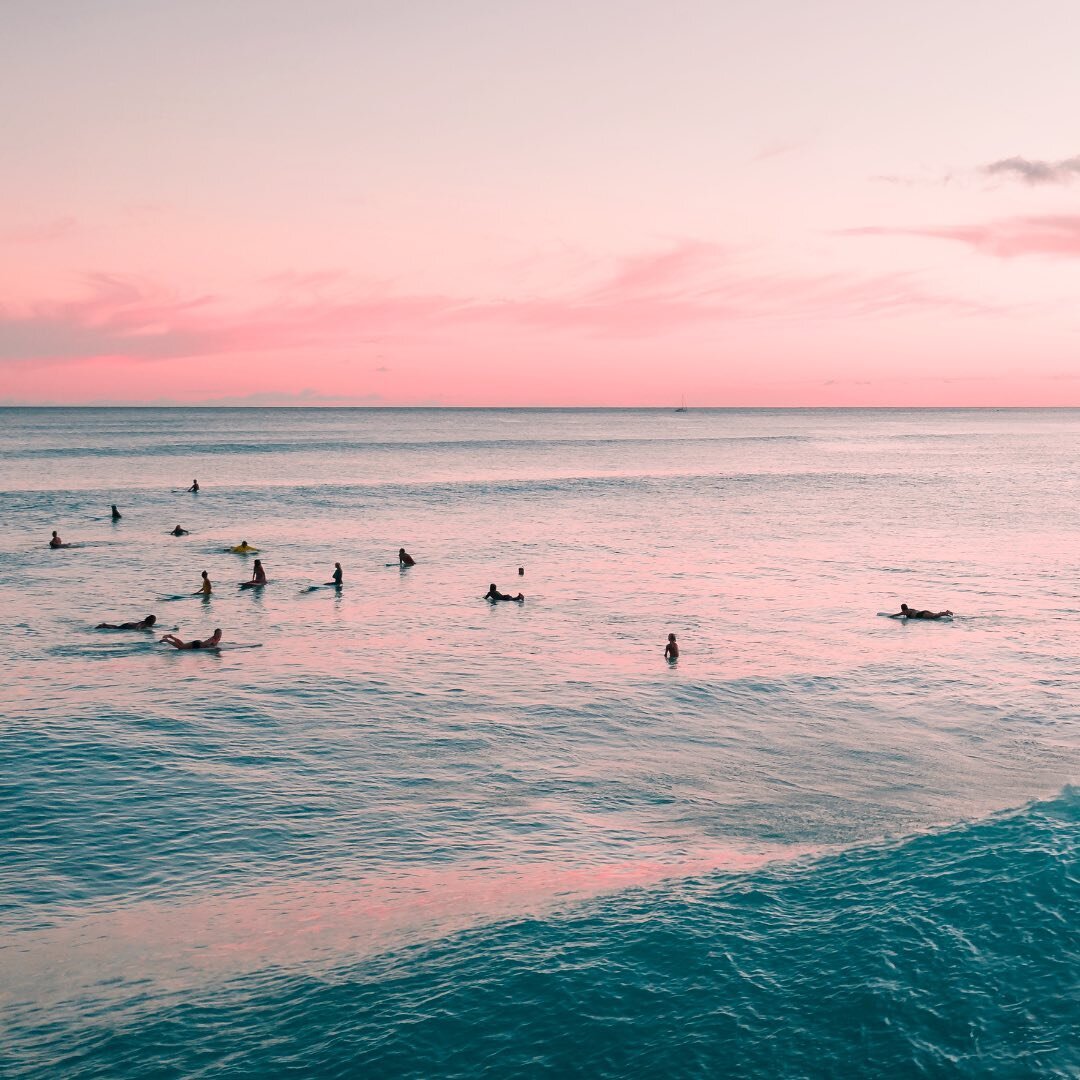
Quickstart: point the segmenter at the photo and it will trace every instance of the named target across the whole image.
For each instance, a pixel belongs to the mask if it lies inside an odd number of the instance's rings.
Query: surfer
[[[267,578],[262,563],[260,559],[255,559],[253,569],[252,577],[249,581],[240,583],[240,588],[246,588],[261,587],[267,583]]]
[[[180,650],[213,649],[219,645],[222,635],[222,630],[218,627],[209,638],[202,640],[196,639],[186,642],[173,634],[166,634],[159,640],[163,643],[167,643]]]
[[[935,620],[952,616],[953,612],[948,609],[936,612],[924,609],[914,609],[909,607],[906,603],[902,603],[900,612],[888,615],[892,618],[927,619]]]
[[[509,594],[501,593],[497,588],[496,583],[490,583],[488,592],[483,598],[492,602],[501,601],[517,601],[522,602],[526,599],[521,591],[515,597]]]
[[[207,572],[204,570],[201,575],[202,581],[199,590],[195,595],[211,596],[212,591],[212,585]]]
[[[326,585],[332,585],[338,589],[342,588],[343,582],[343,572],[340,562],[335,562],[332,582],[327,582]]]
[[[156,616],[152,614],[147,616],[143,620],[136,622],[127,622],[120,624],[116,624],[104,622],[97,624],[96,629],[123,630],[145,630],[152,629],[156,621]]]
[[[674,633],[669,633],[667,642],[664,653],[666,659],[670,661],[676,661],[679,657],[679,647]]]
[[[233,553],[242,554],[254,553],[258,551],[258,549],[248,544],[246,539],[241,541],[241,543],[227,550]]]
[[[55,549],[67,546],[62,541],[57,532],[54,529],[49,543],[50,548]]]
[[[122,516],[118,510],[116,504],[111,504],[111,520],[116,521],[121,520]]]
[[[179,524],[171,531],[171,535],[179,537],[179,536],[188,535],[188,530],[183,529]]]
[[[198,493],[200,489],[199,484],[197,479],[194,479],[192,484],[187,491],[191,493]]]
[[[525,572],[525,571],[523,566],[519,566],[518,569],[518,576],[524,576]]]
[[[399,562],[402,567],[410,567],[415,565],[415,561],[413,557],[406,552],[404,548],[400,548],[398,554]]]

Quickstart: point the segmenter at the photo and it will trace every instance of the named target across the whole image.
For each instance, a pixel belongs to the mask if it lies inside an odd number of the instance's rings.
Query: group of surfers
[[[219,646],[223,631],[218,627],[209,638],[184,641],[173,634],[165,634],[160,641],[182,650],[214,649]],[[888,614],[890,618],[939,620],[954,615],[951,610],[934,611],[927,609],[915,609],[902,602],[899,612]],[[141,620],[121,623],[100,622],[95,628],[113,630],[152,630],[157,618],[152,614]],[[240,589],[259,588],[269,583],[261,559],[255,558],[250,580],[239,583]],[[520,590],[516,595],[501,592],[495,583],[491,583],[483,599],[493,602],[524,602],[525,596]],[[671,662],[677,661],[680,652],[675,633],[670,633],[664,651],[665,658]],[[343,588],[343,572],[340,562],[335,562],[331,581],[323,584],[339,590]],[[212,584],[206,570],[201,572],[201,585],[194,595],[207,597],[212,594]],[[225,550],[237,554],[252,554],[259,551],[243,539],[240,544]],[[398,563],[403,568],[415,566],[415,560],[402,546],[398,553]],[[54,529],[48,546],[53,549],[70,547]],[[177,537],[187,535],[189,531],[177,524],[170,534]],[[111,504],[111,519],[118,522],[122,517],[116,505]],[[194,479],[187,491],[196,494],[200,491],[198,480]],[[518,567],[518,576],[524,576],[524,567]]]

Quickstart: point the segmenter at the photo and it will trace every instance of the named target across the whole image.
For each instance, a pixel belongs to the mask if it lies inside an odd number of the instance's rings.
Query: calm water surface
[[[0,1073],[15,1076],[990,1076],[1080,1076],[1078,823],[1080,411],[15,410],[0,410],[0,624],[6,672],[0,690]],[[199,655],[166,650],[152,634],[96,632],[94,623],[152,614],[163,630],[263,647]],[[876,616],[902,602],[957,611],[954,622],[904,624]],[[271,584],[240,592],[252,562],[222,550],[245,539],[259,547]],[[488,583],[528,595],[525,605],[483,603]],[[191,598],[204,568],[215,584],[211,599]],[[670,631],[683,647],[677,666],[661,657]],[[345,589],[318,589],[338,560]],[[405,572],[393,560],[403,544],[418,561]],[[48,551],[52,528],[75,547]]]

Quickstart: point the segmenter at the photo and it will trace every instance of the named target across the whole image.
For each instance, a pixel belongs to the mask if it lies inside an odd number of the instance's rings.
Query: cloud
[[[1054,162],[1030,159],[1018,156],[998,160],[982,167],[980,171],[984,174],[1018,180],[1029,185],[1067,184],[1080,177],[1080,155]]]
[[[389,339],[400,341],[441,341],[449,334],[543,332],[626,339],[668,334],[706,324],[721,324],[758,318],[791,319],[846,318],[941,310],[962,314],[988,311],[985,306],[928,291],[914,274],[898,273],[870,276],[753,274],[733,264],[727,251],[713,244],[687,240],[657,252],[610,261],[589,279],[550,293],[501,299],[389,293],[383,287],[339,281],[338,275],[279,275],[270,285],[287,288],[271,302],[240,309],[211,294],[181,297],[143,280],[101,273],[85,276],[83,296],[73,300],[40,302],[26,309],[0,308],[0,362],[50,363],[93,360],[158,361],[205,356],[270,354],[305,348],[347,348]],[[323,283],[336,285],[332,298],[318,291]]]
[[[962,243],[981,253],[1004,258],[1032,255],[1063,257],[1080,257],[1080,215],[1047,215],[1009,218],[981,224],[908,228],[868,227],[844,230],[842,234],[852,236],[909,236],[947,240]]]
[[[47,221],[20,226],[0,233],[0,242],[16,245],[26,245],[48,243],[67,236],[76,231],[79,224],[74,217],[66,216]]]

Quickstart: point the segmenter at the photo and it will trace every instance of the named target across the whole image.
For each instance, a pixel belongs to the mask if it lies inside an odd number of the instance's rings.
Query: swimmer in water
[[[490,583],[488,592],[483,598],[492,602],[503,601],[516,601],[523,602],[525,599],[524,594],[519,592],[516,596],[502,593],[498,590],[495,583]]]
[[[518,571],[518,576],[524,576],[525,572],[524,568],[523,566],[519,566]]]
[[[911,608],[905,603],[901,603],[901,611],[888,616],[892,618],[927,619],[934,620],[952,616],[953,612],[947,609],[942,611],[935,612],[928,610],[919,610]]]
[[[188,530],[183,529],[180,525],[176,525],[176,527],[171,531],[171,535],[179,537],[179,536],[188,535]]]
[[[118,510],[116,505],[112,503],[111,508],[111,520],[116,521],[121,520],[122,516]]]
[[[203,571],[201,575],[202,577],[202,583],[196,595],[210,596],[212,592],[212,585],[207,572]]]
[[[222,630],[218,627],[210,637],[204,640],[195,639],[186,642],[173,634],[165,634],[160,641],[171,645],[177,649],[182,650],[212,649],[218,646],[222,637]]]
[[[343,572],[340,562],[335,562],[332,582],[325,583],[339,589],[343,587]]]
[[[245,538],[240,544],[225,550],[227,550],[233,553],[244,554],[257,552],[258,549],[248,544]]]
[[[197,479],[193,479],[193,485],[186,490],[191,493],[198,493],[200,489]]]
[[[250,588],[264,586],[267,582],[266,575],[262,563],[260,559],[255,559],[253,569],[252,577],[249,581],[240,583],[240,588]]]
[[[56,549],[68,546],[63,543],[57,532],[54,529],[49,544],[50,548]]]
[[[151,630],[156,622],[156,616],[151,614],[147,616],[142,620],[137,622],[127,622],[120,624],[115,624],[103,622],[98,624],[94,629],[125,630]]]
[[[664,653],[666,659],[670,661],[676,661],[679,657],[679,647],[674,633],[669,633],[667,642]]]
[[[415,565],[415,561],[413,557],[406,552],[404,548],[400,548],[398,554],[399,562],[402,567],[410,567]]]

